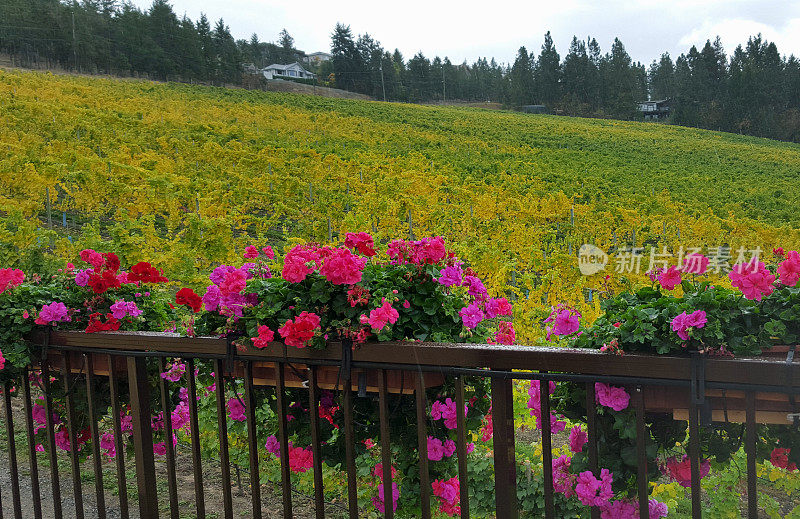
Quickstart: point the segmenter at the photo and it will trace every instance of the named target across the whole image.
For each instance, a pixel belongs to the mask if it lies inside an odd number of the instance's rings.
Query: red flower
[[[200,311],[203,303],[201,298],[190,288],[182,288],[177,293],[175,302],[179,305],[186,305],[190,307],[195,314]]]
[[[147,262],[139,262],[131,267],[130,271],[128,274],[127,278],[129,282],[158,283],[163,283],[169,281],[163,274],[163,272],[151,266],[151,264]]]
[[[278,329],[279,334],[285,339],[286,345],[300,348],[304,348],[310,340],[314,337],[316,330],[320,330],[320,317],[314,313],[304,311],[295,318],[294,323],[291,319],[287,320],[283,327]]]
[[[90,276],[87,285],[92,289],[95,294],[101,294],[112,288],[118,288],[122,285],[115,273],[109,270],[102,270],[101,273],[97,273],[93,272]]]
[[[117,255],[113,253],[104,253],[103,255],[105,258],[105,268],[110,271],[116,274],[120,267],[120,261]]]
[[[260,349],[268,346],[269,342],[273,341],[274,337],[274,333],[267,325],[262,325],[257,328],[258,333],[258,337],[253,337],[252,339],[254,346]]]
[[[771,462],[773,466],[791,471],[797,470],[797,467],[795,463],[789,461],[788,457],[792,449],[782,448],[775,448],[771,454]]]
[[[121,323],[118,319],[114,318],[112,313],[108,313],[106,316],[107,322],[105,323],[101,322],[101,313],[94,313],[89,316],[89,322],[85,330],[86,333],[90,333],[106,331],[115,331],[119,330]]]

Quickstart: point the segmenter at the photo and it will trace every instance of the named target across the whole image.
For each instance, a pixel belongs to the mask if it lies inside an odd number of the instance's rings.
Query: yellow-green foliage
[[[601,274],[585,278],[578,272],[575,254],[581,243],[592,242],[603,248],[632,243],[657,247],[702,246],[797,247],[800,240],[800,190],[796,189],[800,167],[800,145],[664,125],[319,98],[307,96],[0,70],[0,241],[2,262],[13,263],[18,251],[53,241],[54,252],[70,260],[85,245],[117,252],[124,262],[147,259],[187,284],[201,284],[212,264],[240,261],[243,246],[267,239],[278,244],[288,237],[337,241],[348,231],[369,230],[382,240],[409,236],[409,217],[415,237],[440,234],[485,278],[491,293],[515,292],[517,337],[524,342],[540,337],[539,321],[552,303],[576,304],[590,320],[598,312],[597,301],[585,302],[582,289],[615,287],[643,278],[613,273],[606,287]],[[46,232],[45,192],[48,187],[56,232]],[[80,229],[59,227],[63,211]]]

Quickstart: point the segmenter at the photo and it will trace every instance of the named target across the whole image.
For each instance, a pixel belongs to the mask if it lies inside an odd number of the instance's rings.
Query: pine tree
[[[508,75],[508,89],[506,103],[512,106],[520,106],[534,103],[535,96],[533,70],[533,64],[526,48],[523,45],[519,50],[514,63]]]
[[[550,32],[548,31],[545,36],[540,55],[536,62],[534,72],[536,92],[542,104],[551,107],[560,99],[560,57],[554,46]]]

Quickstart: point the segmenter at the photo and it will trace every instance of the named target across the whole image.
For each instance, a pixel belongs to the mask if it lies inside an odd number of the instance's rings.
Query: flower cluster
[[[390,242],[388,248],[388,254],[393,264],[412,264],[416,265],[435,264],[443,260],[447,255],[443,237],[438,236],[426,238],[418,241],[409,241],[397,239]]]
[[[765,296],[769,296],[774,290],[775,275],[768,270],[763,262],[758,261],[750,263],[734,265],[728,276],[731,282],[732,286],[739,288],[747,299],[751,299],[759,301]]]
[[[773,466],[791,471],[795,471],[799,469],[794,462],[789,462],[789,454],[791,453],[791,449],[783,448],[776,448],[771,452],[770,459]]]
[[[118,300],[110,306],[112,316],[116,319],[122,319],[127,316],[134,317],[138,317],[143,313],[138,307],[135,301],[130,301]]]
[[[529,399],[527,405],[530,410],[530,415],[536,417],[536,425],[537,429],[542,429],[541,400],[540,380],[531,380],[528,389]],[[555,414],[551,412],[549,417],[551,430],[551,434],[557,434],[565,430],[566,426],[566,422],[562,420],[558,420]],[[549,381],[548,387],[550,395],[554,392],[557,384],[553,381]]]
[[[316,332],[320,330],[320,317],[316,314],[303,311],[293,320],[289,319],[282,327],[278,329],[278,333],[284,338],[285,343],[289,346],[294,346],[300,348],[304,348],[314,337]]]
[[[565,308],[560,306],[554,308],[549,316],[542,322],[551,324],[545,328],[547,333],[546,338],[549,341],[553,335],[562,336],[570,336],[578,332],[580,325],[579,319],[581,315],[577,310],[569,308]]]
[[[688,315],[685,311],[674,318],[671,323],[672,330],[676,332],[679,337],[683,340],[688,340],[691,330],[697,328],[703,328],[707,322],[706,312],[702,310],[697,310]]]
[[[433,480],[432,487],[434,496],[438,498],[440,503],[439,510],[444,513],[453,516],[460,516],[461,511],[459,506],[460,500],[460,483],[458,477],[454,477],[446,480]]]
[[[18,269],[2,268],[0,270],[0,295],[6,290],[22,284],[25,278],[25,275],[23,271]]]
[[[681,486],[687,488],[691,487],[691,459],[685,454],[680,460],[676,457],[672,457],[666,460],[665,464],[662,469],[665,474]],[[707,460],[700,460],[700,478],[707,476],[710,470],[710,462]]]
[[[52,302],[54,303],[47,304],[42,307],[37,318],[35,319],[35,323],[41,325],[46,325],[59,322],[66,322],[71,321],[68,310],[65,304],[61,302]]]
[[[203,301],[191,288],[181,288],[176,294],[175,303],[181,306],[186,305],[195,313],[199,312],[202,309]]]
[[[595,383],[595,398],[597,403],[610,408],[616,411],[621,411],[627,408],[629,404],[630,397],[624,388],[611,386],[607,384],[599,383]]]
[[[444,420],[445,427],[452,430],[457,428],[457,410],[456,403],[451,398],[447,398],[444,403],[438,400],[433,402],[430,415],[433,420]],[[466,418],[468,408],[467,403],[464,407],[464,414]]]

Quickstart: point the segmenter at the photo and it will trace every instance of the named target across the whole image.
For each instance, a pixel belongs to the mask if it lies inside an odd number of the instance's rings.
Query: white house
[[[312,63],[318,65],[323,62],[331,60],[332,57],[331,54],[324,52],[316,52],[309,54],[304,58],[306,62],[310,64]]]
[[[315,78],[315,74],[308,71],[301,65],[296,62],[294,63],[285,65],[279,64],[272,64],[265,68],[261,71],[266,79],[302,78],[307,79]]]

